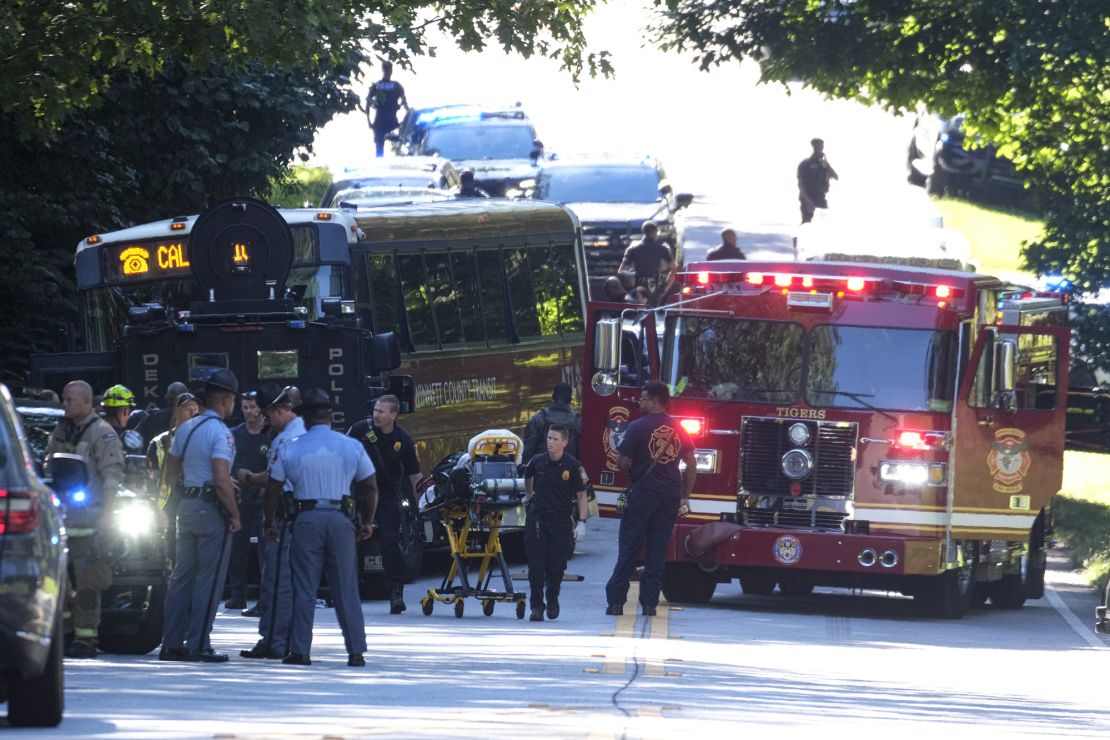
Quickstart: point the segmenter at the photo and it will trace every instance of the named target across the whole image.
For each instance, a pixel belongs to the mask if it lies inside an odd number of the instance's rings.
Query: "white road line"
[[[1097,648],[1107,648],[1106,643],[1094,633],[1093,626],[1083,624],[1063,601],[1061,597],[1050,586],[1045,585],[1045,596],[1049,603],[1064,619],[1072,629],[1092,647]]]

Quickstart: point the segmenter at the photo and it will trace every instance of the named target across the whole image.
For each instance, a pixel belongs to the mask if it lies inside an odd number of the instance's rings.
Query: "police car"
[[[502,196],[519,187],[521,182],[535,177],[538,162],[544,155],[543,145],[536,137],[535,129],[525,113],[520,107],[499,108],[468,104],[410,110],[394,139],[398,153],[411,156],[438,156],[451,160],[458,169],[473,169],[478,186],[492,196]]]
[[[451,161],[440,157],[411,156],[380,159],[366,165],[346,168],[333,174],[333,179],[320,204],[321,208],[337,207],[342,202],[374,202],[387,201],[394,202],[441,198],[454,191],[460,186],[458,171]]]

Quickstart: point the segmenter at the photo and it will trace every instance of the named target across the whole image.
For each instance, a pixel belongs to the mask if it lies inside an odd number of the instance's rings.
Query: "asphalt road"
[[[1110,731],[1110,712],[1103,683],[1110,641],[1091,632],[1094,601],[1069,572],[1052,570],[1050,597],[1013,612],[976,610],[958,622],[915,618],[906,598],[825,589],[805,598],[741,596],[737,584],[723,585],[708,606],[662,607],[655,618],[604,616],[604,584],[615,556],[616,520],[594,521],[569,569],[585,580],[565,583],[561,616],[556,622],[520,622],[507,604],[487,618],[473,599],[460,620],[442,604],[430,617],[422,615],[415,597],[443,577],[433,569],[408,592],[409,612],[391,617],[384,602],[365,602],[369,651],[367,668],[349,669],[332,609],[318,609],[311,668],[239,659],[236,651],[253,643],[256,621],[229,613],[218,616],[213,645],[236,656],[226,665],[159,663],[154,655],[67,662],[67,714],[58,731],[19,733],[36,736],[217,737],[335,737],[392,736],[645,738],[735,735],[740,728],[756,737],[844,734],[865,726],[870,734],[1106,737]]]

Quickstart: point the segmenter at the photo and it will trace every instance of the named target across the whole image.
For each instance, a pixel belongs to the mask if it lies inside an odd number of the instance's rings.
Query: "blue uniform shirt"
[[[232,434],[219,415],[214,410],[207,410],[198,416],[186,422],[176,431],[170,453],[182,460],[184,483],[185,487],[198,487],[213,483],[212,459],[226,460],[230,466],[234,458],[234,440]]]
[[[348,494],[352,481],[361,481],[375,474],[374,467],[362,445],[356,440],[334,431],[325,424],[319,424],[311,428],[296,440],[283,444],[271,469],[271,479],[282,480],[291,485],[297,500],[338,501]]]
[[[630,475],[635,491],[649,491],[665,496],[680,497],[682,479],[679,469],[679,459],[694,449],[689,436],[674,418],[664,412],[660,412],[639,418],[631,422],[617,448],[620,453],[632,459]]]
[[[305,433],[306,429],[302,417],[298,416],[291,420],[281,432],[276,436],[271,444],[269,454],[268,468],[272,473],[274,464],[277,460],[280,449],[286,444],[299,437]],[[292,489],[287,480],[284,490],[291,491]]]

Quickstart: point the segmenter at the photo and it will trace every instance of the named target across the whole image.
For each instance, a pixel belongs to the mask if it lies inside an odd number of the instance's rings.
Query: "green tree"
[[[74,110],[97,104],[117,71],[157,74],[170,59],[183,60],[200,71],[215,63],[237,66],[258,63],[288,67],[300,64],[343,65],[370,50],[404,64],[415,55],[434,53],[428,33],[443,32],[465,50],[479,50],[492,43],[527,57],[535,53],[559,60],[573,75],[609,70],[607,55],[587,51],[582,29],[583,19],[596,0],[550,2],[546,0],[410,0],[400,3],[377,0],[286,0],[212,0],[202,3],[185,0],[71,0],[63,4],[44,0],[9,0],[0,9],[0,110],[10,115],[21,136],[50,137]]]
[[[785,83],[796,79],[833,97],[859,100],[899,112],[922,107],[945,116],[964,114],[968,131],[1000,146],[1001,153],[1015,160],[1041,198],[1046,224],[1044,235],[1023,247],[1024,264],[1038,274],[1064,274],[1079,293],[1110,286],[1110,5],[1101,0],[656,0],[655,39],[665,48],[692,51],[702,69],[747,58],[759,61],[763,81]],[[1107,365],[1106,357],[1086,358]]]

